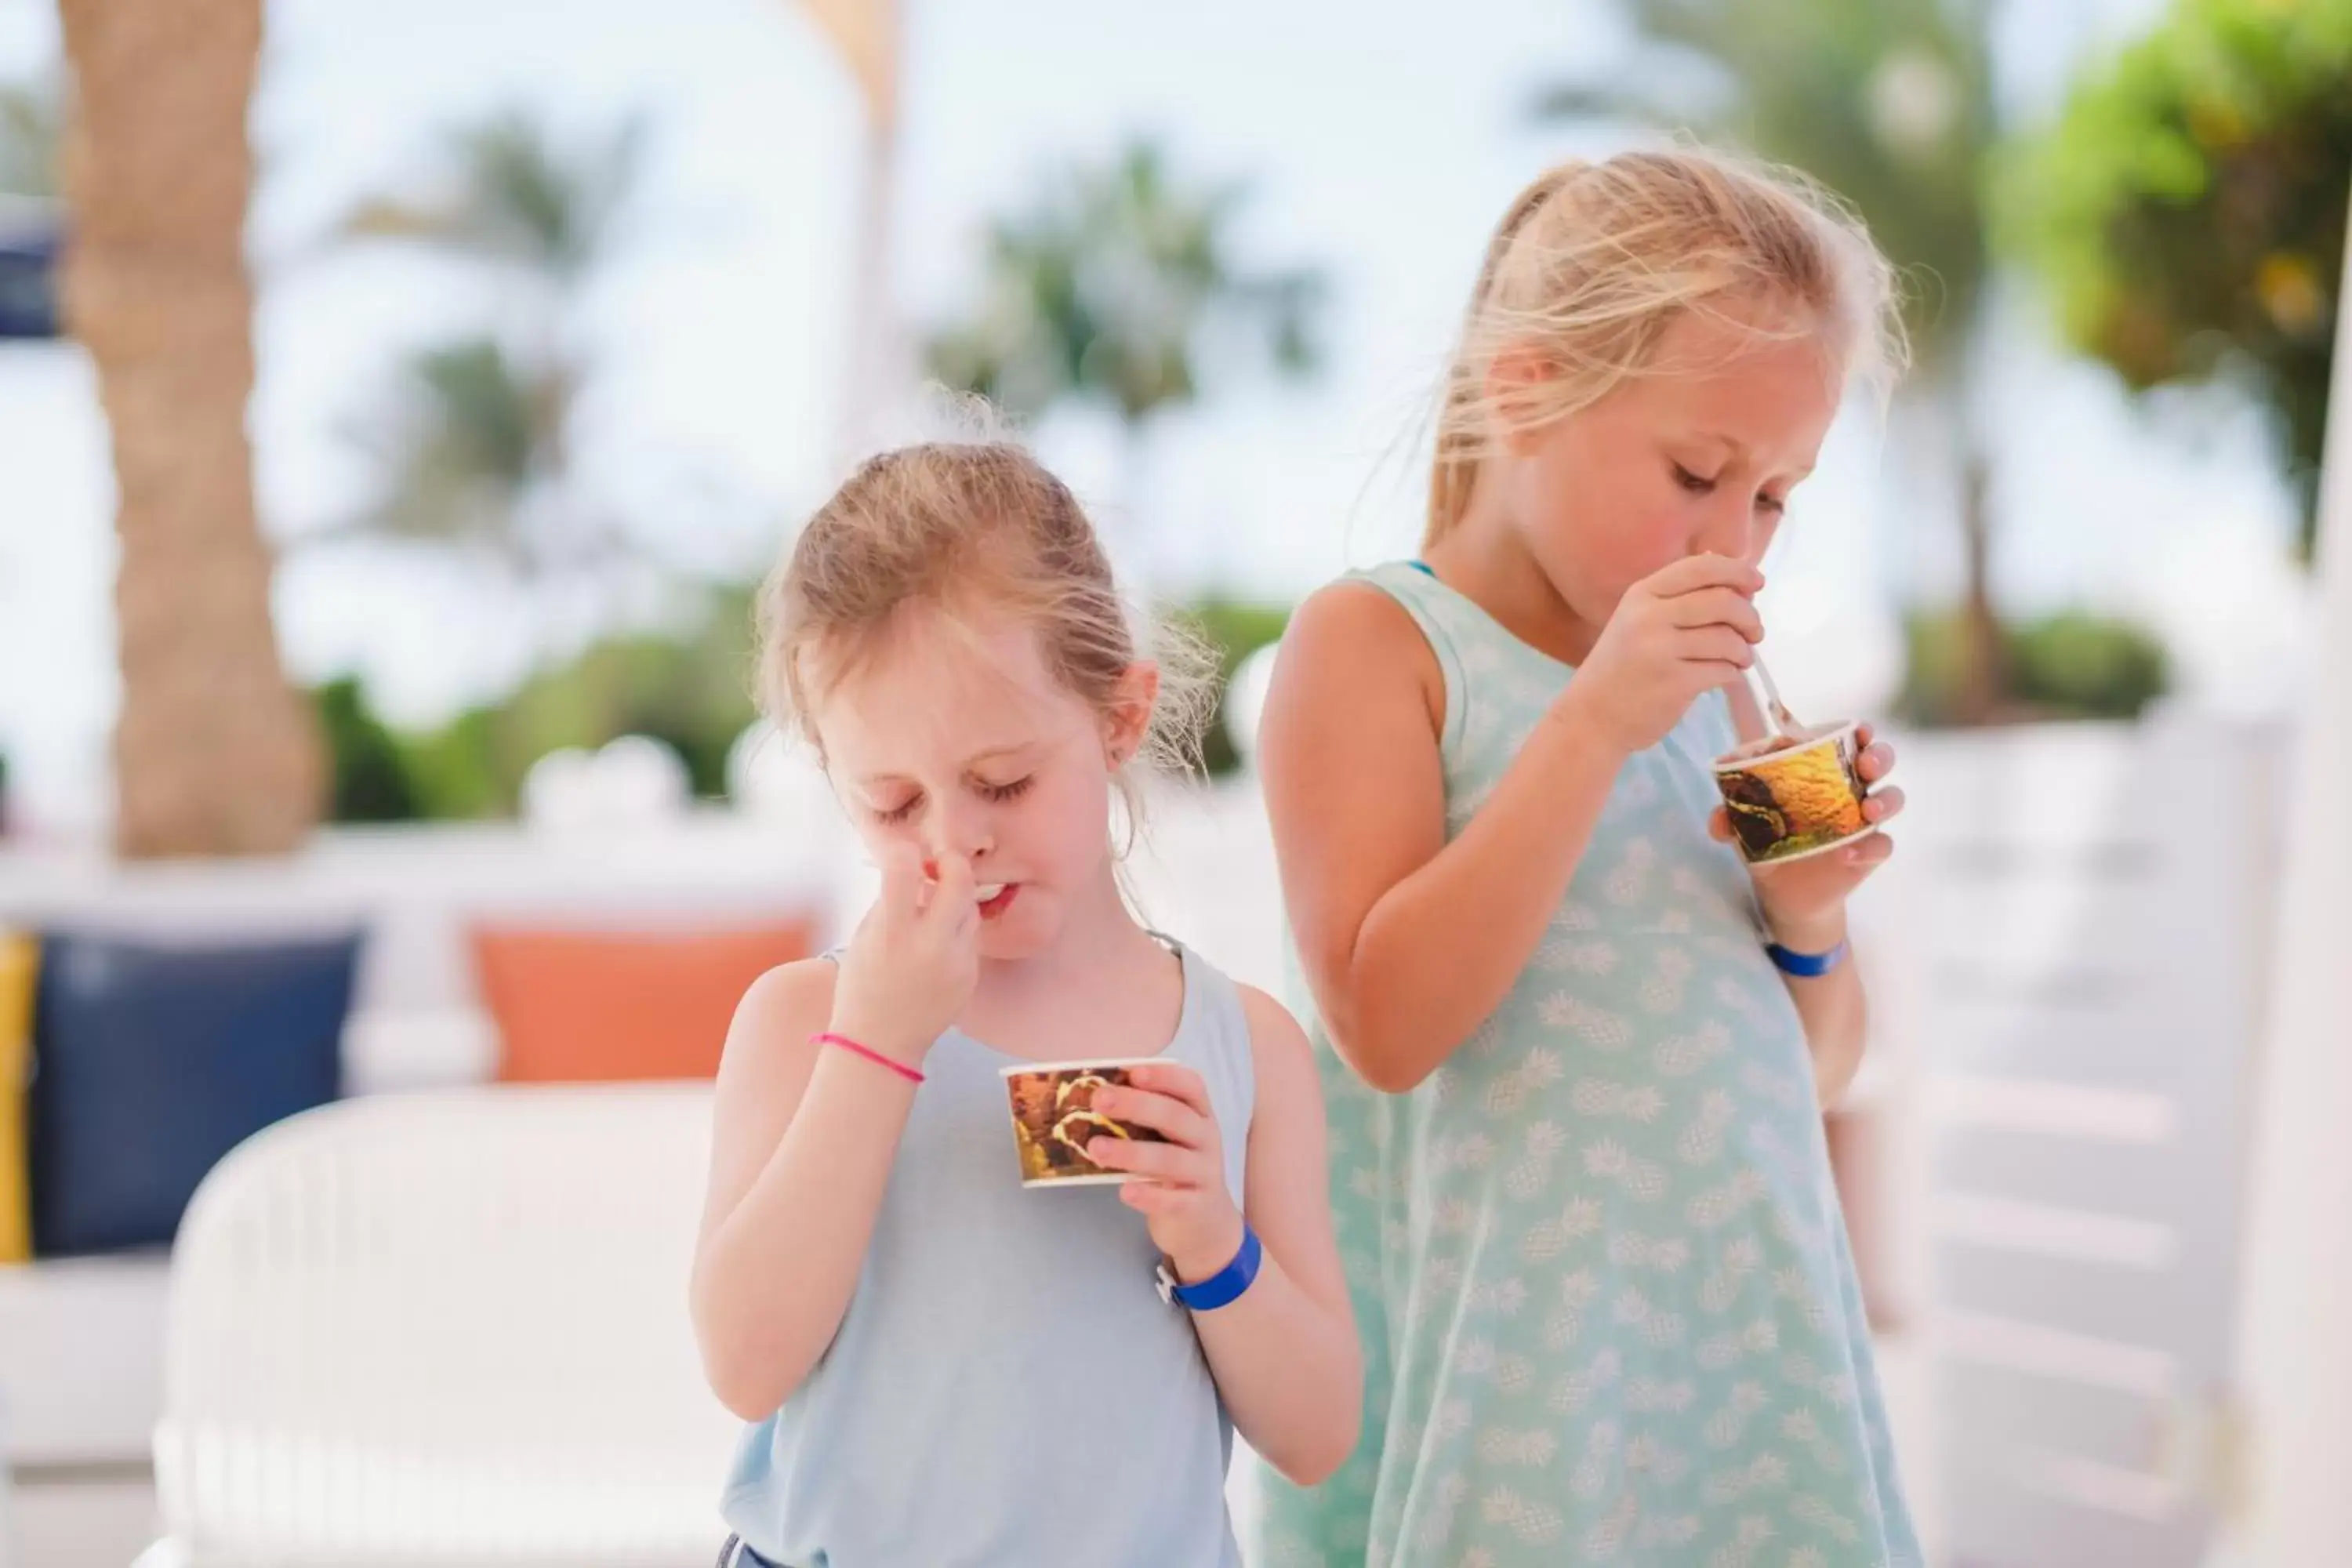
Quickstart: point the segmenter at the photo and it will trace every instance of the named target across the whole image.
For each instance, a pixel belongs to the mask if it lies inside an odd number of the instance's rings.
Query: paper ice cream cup
[[[1849,722],[1803,737],[1774,736],[1747,743],[1714,762],[1713,770],[1741,855],[1751,864],[1781,863],[1823,853],[1876,831],[1863,812],[1868,791],[1860,773],[1859,724]]]
[[[1003,1068],[1024,1186],[1065,1186],[1120,1184],[1131,1179],[1129,1173],[1107,1170],[1086,1156],[1085,1146],[1095,1136],[1111,1136],[1144,1142],[1166,1142],[1157,1131],[1114,1121],[1093,1110],[1093,1093],[1101,1087],[1127,1087],[1131,1081],[1128,1069],[1155,1058],[1125,1058],[1043,1064],[1024,1063]]]

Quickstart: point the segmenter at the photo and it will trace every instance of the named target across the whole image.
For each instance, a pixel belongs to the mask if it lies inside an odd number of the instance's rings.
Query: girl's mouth
[[[1020,884],[992,883],[979,885],[975,889],[978,899],[980,911],[983,919],[993,919],[999,917],[1010,907],[1020,889]]]

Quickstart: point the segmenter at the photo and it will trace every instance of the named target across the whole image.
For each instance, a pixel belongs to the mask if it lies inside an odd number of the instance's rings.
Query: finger
[[[1181,1145],[1127,1139],[1109,1133],[1098,1133],[1087,1142],[1086,1151],[1088,1159],[1104,1169],[1144,1176],[1182,1186],[1196,1186],[1204,1184],[1206,1165],[1202,1152]]]
[[[1751,595],[1763,587],[1764,576],[1756,567],[1734,558],[1709,552],[1685,557],[1652,574],[1640,584],[1655,597],[1667,598],[1704,588],[1717,587]]]
[[[1178,1100],[1205,1118],[1215,1115],[1203,1078],[1185,1063],[1164,1061],[1139,1062],[1127,1068],[1129,1082],[1135,1088]]]
[[[1894,851],[1893,839],[1882,833],[1876,833],[1856,842],[1845,850],[1842,859],[1847,866],[1865,870],[1874,869],[1890,858]]]
[[[1710,837],[1719,842],[1730,842],[1733,837],[1727,812],[1725,808],[1718,806],[1708,816],[1707,829]]]
[[[1172,1213],[1193,1196],[1192,1190],[1150,1180],[1135,1179],[1123,1184],[1119,1188],[1120,1199],[1129,1206],[1146,1215],[1156,1215]]]
[[[1898,786],[1890,786],[1874,792],[1864,801],[1863,809],[1865,820],[1873,824],[1883,824],[1895,816],[1905,807],[1905,792]]]
[[[921,850],[911,842],[896,841],[883,847],[879,857],[882,874],[882,902],[892,910],[919,913],[923,902],[924,878]]]
[[[968,896],[961,904],[943,912],[940,929],[945,936],[948,952],[960,957],[976,952],[982,922],[977,903]]]
[[[1675,652],[1685,660],[1726,664],[1732,678],[1754,662],[1753,646],[1742,633],[1724,625],[1706,625],[1683,630],[1675,634]]]
[[[1750,598],[1741,594],[1724,588],[1708,588],[1677,596],[1669,602],[1668,612],[1674,625],[1685,628],[1721,625],[1738,630],[1751,643],[1761,642],[1764,633],[1761,620]]]
[[[1875,735],[1874,727],[1866,721],[1857,722],[1856,731],[1856,744],[1859,748],[1867,749],[1873,744]]]
[[[1196,1149],[1208,1149],[1215,1143],[1214,1121],[1191,1105],[1165,1094],[1138,1089],[1112,1088],[1096,1090],[1091,1101],[1094,1110],[1131,1127],[1149,1128],[1176,1143]]]
[[[1865,783],[1874,783],[1891,772],[1895,764],[1895,758],[1892,747],[1884,743],[1866,744],[1858,758],[1858,769]]]
[[[950,851],[943,853],[938,858],[938,875],[933,889],[935,906],[949,910],[953,916],[971,911],[974,904],[974,877],[969,859],[963,856]]]

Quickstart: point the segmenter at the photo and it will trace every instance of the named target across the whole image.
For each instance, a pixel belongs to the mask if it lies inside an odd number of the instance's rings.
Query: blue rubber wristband
[[[1163,1299],[1196,1312],[1214,1310],[1229,1304],[1245,1292],[1259,1273],[1263,1257],[1262,1245],[1255,1233],[1244,1221],[1243,1239],[1234,1258],[1219,1272],[1190,1286],[1179,1283],[1164,1261],[1159,1268],[1159,1289]]]
[[[1807,978],[1822,976],[1834,969],[1847,958],[1850,949],[1849,942],[1842,940],[1831,949],[1820,954],[1801,953],[1776,943],[1767,943],[1766,952],[1777,967],[1789,975]]]

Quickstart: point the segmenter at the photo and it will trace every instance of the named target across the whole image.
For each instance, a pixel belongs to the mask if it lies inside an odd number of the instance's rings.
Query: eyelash
[[[1677,482],[1686,490],[1702,495],[1712,493],[1717,482],[1713,479],[1701,478],[1677,462],[1671,465]],[[1759,496],[1758,504],[1775,516],[1783,515],[1786,510],[1786,500],[1768,496]]]
[[[1025,794],[1034,783],[1034,774],[1000,785],[978,785],[978,791],[984,798],[998,804],[1009,803]],[[909,819],[922,799],[918,795],[898,806],[876,810],[873,814],[878,821],[886,825],[897,825]]]

